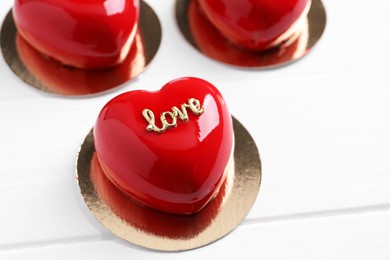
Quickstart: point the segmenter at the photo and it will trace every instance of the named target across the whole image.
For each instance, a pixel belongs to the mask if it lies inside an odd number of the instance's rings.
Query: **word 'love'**
[[[200,106],[200,101],[194,98],[189,98],[187,103],[181,104],[181,110],[175,106],[171,107],[171,111],[168,111],[161,113],[160,118],[162,124],[161,128],[157,127],[155,123],[155,117],[153,111],[146,109],[143,110],[142,114],[148,123],[149,123],[146,128],[149,131],[153,131],[158,133],[162,133],[169,128],[175,127],[177,124],[177,118],[186,123],[189,119],[187,109],[190,109],[195,115],[199,115],[203,114],[205,110]],[[167,121],[167,117],[171,117],[171,122]]]

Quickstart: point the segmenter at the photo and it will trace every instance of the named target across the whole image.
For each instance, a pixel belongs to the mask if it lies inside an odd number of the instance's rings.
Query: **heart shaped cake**
[[[233,43],[244,48],[255,51],[263,51],[279,45],[295,35],[299,28],[305,20],[311,5],[311,0],[239,0],[197,0],[203,12],[209,20],[224,37]]]
[[[276,48],[271,51],[265,52],[254,52],[248,49],[243,49],[226,40],[210,22],[204,14],[199,5],[199,1],[190,1],[188,8],[188,16],[189,26],[192,36],[196,43],[196,47],[203,53],[209,57],[225,63],[245,67],[269,67],[285,63],[290,61],[297,57],[302,56],[302,53],[306,52],[305,45],[301,43],[305,41],[306,37],[305,30],[307,28],[305,25],[301,28],[302,32],[298,39],[293,39],[292,43],[282,45],[286,48],[280,49]]]
[[[116,97],[107,103],[100,112],[94,128],[94,139],[96,152],[100,166],[109,180],[128,197],[139,204],[170,213],[181,214],[193,214],[205,207],[209,201],[215,197],[226,177],[229,164],[233,162],[234,136],[231,116],[225,102],[220,93],[213,85],[206,81],[198,78],[185,77],[174,80],[168,83],[160,90],[155,92],[143,91],[135,91],[127,92]]]
[[[13,11],[14,20],[18,31],[29,44],[42,53],[57,60],[66,65],[88,69],[112,67],[121,63],[126,57],[132,44],[138,26],[140,7],[139,0],[26,0],[15,0]]]

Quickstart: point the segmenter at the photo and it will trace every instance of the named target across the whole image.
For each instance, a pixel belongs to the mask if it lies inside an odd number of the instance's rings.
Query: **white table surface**
[[[187,43],[179,32],[174,19],[174,0],[147,0],[158,15],[163,29],[163,37],[159,52],[146,71],[136,80],[127,84],[115,92],[92,98],[60,98],[44,94],[29,87],[13,74],[1,55],[0,62],[0,259],[93,259],[197,259],[205,257],[255,259],[390,259],[390,33],[390,2],[382,0],[364,1],[345,0],[341,1],[324,0],[328,21],[324,36],[308,56],[296,63],[276,70],[248,71],[226,66],[204,57]],[[244,222],[226,237],[206,247],[181,253],[163,253],[144,249],[125,242],[108,232],[95,221],[81,200],[75,181],[75,159],[79,146],[92,126],[101,107],[116,94],[133,89],[157,89],[170,80],[182,76],[198,76],[217,85],[227,101],[231,111],[249,130],[260,149],[263,166],[263,177],[259,195],[254,206]],[[0,17],[2,21],[13,4],[13,0],[0,0]]]

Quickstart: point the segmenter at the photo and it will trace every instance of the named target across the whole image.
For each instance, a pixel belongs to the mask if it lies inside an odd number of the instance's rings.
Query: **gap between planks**
[[[278,222],[285,222],[301,220],[306,220],[324,218],[353,215],[364,214],[369,214],[390,211],[390,204],[377,204],[379,205],[374,205],[359,207],[340,209],[328,210],[312,212],[292,214],[269,217],[264,217],[249,219],[245,219],[240,225],[246,226],[249,225],[259,225]],[[99,236],[89,236],[54,240],[17,244],[12,244],[0,246],[0,253],[18,250],[30,249],[63,245],[71,245],[83,243],[95,243],[93,242],[116,240],[120,241],[122,240],[109,233],[107,234],[103,234]]]

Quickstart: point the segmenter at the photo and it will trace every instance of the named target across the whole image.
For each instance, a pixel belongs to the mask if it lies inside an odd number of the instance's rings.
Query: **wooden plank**
[[[210,258],[233,259],[241,258],[254,259],[388,259],[390,255],[390,221],[390,211],[386,211],[367,214],[359,214],[331,217],[319,217],[290,221],[261,224],[252,223],[238,228],[226,237],[208,246],[195,250],[178,253],[161,253],[140,248],[126,243],[117,239],[104,238],[100,240],[74,241],[61,243],[56,241],[46,245],[36,245],[31,248],[16,248],[0,252],[0,257],[7,260],[31,258],[36,259],[69,259],[73,258],[82,259],[118,259],[131,258],[154,259],[191,259]]]

